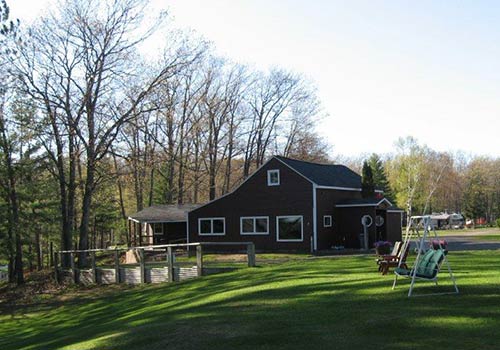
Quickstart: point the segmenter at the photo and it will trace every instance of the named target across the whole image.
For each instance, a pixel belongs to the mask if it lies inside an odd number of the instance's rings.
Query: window
[[[275,169],[276,170],[268,170],[267,173],[267,182],[268,186],[279,186],[280,184],[280,174],[279,170]]]
[[[225,218],[200,218],[199,221],[199,235],[225,235]]]
[[[303,241],[303,220],[302,216],[278,216],[276,226],[277,224],[277,241]]]
[[[267,235],[269,232],[269,217],[240,217],[240,235]]]
[[[324,215],[326,216],[323,216],[323,226],[326,227],[331,227],[332,225],[332,216],[328,215]]]
[[[383,217],[379,215],[377,215],[375,219],[375,223],[377,227],[379,227],[383,226],[385,221]]]
[[[163,224],[161,223],[154,223],[153,226],[153,231],[154,235],[163,235]]]

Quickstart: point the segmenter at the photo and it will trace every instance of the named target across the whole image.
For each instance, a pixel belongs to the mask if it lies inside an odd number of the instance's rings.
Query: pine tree
[[[366,160],[363,162],[362,175],[362,194],[363,198],[369,198],[374,197],[375,192],[375,188],[373,175],[371,167],[369,166],[367,161]]]
[[[388,199],[389,201],[393,202],[394,199],[393,194],[388,181],[383,163],[378,155],[373,153],[368,160],[368,163],[372,171],[375,188],[380,189],[384,191],[384,197]]]

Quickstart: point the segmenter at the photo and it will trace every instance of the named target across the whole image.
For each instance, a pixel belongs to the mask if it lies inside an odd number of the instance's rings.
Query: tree
[[[382,161],[377,154],[373,153],[368,160],[368,164],[372,170],[373,176],[373,180],[375,187],[384,191],[384,197],[388,199],[388,200],[392,202],[394,200],[391,188],[390,187]]]
[[[362,196],[365,198],[373,198],[375,193],[375,187],[372,170],[367,161],[363,161],[362,174]]]
[[[111,144],[116,141],[122,127],[136,116],[145,112],[150,107],[142,103],[158,86],[173,76],[197,55],[180,46],[175,55],[164,57],[153,70],[143,66],[141,61],[135,60],[137,48],[163,23],[166,17],[162,14],[156,22],[145,24],[144,19],[148,3],[140,0],[104,1],[85,1],[73,0],[66,3],[30,29],[31,39],[17,64],[17,73],[21,78],[23,90],[39,102],[49,120],[56,145],[57,152],[53,156],[54,161],[60,163],[69,158],[69,189],[66,189],[66,175],[68,171],[64,164],[58,164],[61,187],[61,197],[64,202],[74,203],[74,182],[76,157],[84,161],[84,180],[79,231],[79,249],[88,249],[88,236],[93,193],[103,175],[98,173],[99,162],[109,153]],[[66,225],[70,225],[72,212],[70,204],[62,203]],[[70,244],[71,229],[67,228],[63,235],[63,245]],[[79,260],[81,265],[85,264],[86,256],[82,254]],[[46,145],[47,152],[53,152],[51,145]]]

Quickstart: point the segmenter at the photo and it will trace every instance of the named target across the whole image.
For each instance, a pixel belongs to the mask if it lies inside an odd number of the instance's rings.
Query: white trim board
[[[388,200],[386,198],[382,198],[379,202],[375,203],[365,204],[338,204],[334,206],[339,208],[346,207],[375,207],[379,205],[383,202],[385,201],[386,202],[390,205],[392,206],[392,203]]]

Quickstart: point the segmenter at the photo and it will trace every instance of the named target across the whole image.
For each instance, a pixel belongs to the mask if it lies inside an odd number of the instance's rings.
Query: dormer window
[[[268,186],[279,186],[280,184],[280,173],[278,169],[273,169],[275,170],[268,170],[267,173],[267,182]]]

